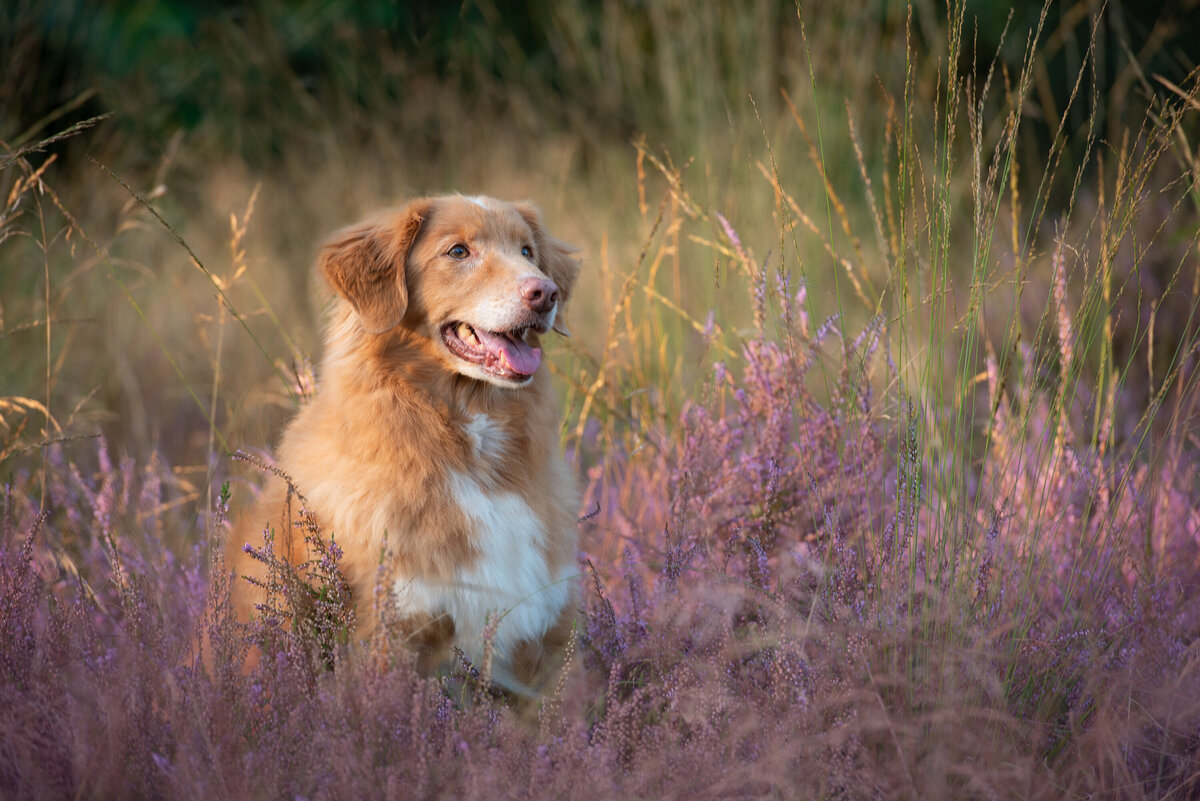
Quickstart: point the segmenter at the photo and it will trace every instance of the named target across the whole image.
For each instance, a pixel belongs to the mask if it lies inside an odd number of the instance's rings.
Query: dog
[[[369,638],[382,625],[393,627],[417,653],[417,667],[427,675],[445,668],[456,646],[479,666],[490,638],[491,681],[514,694],[536,695],[572,635],[577,602],[577,488],[559,448],[559,409],[540,350],[540,338],[552,332],[567,334],[562,314],[580,269],[573,248],[548,233],[534,205],[455,195],[420,198],[336,233],[319,254],[318,271],[335,294],[326,329],[316,396],[287,425],[277,449],[277,465],[291,480],[321,529],[341,550],[340,570],[349,586],[356,613],[355,638]],[[264,599],[263,582],[267,568],[243,550],[244,543],[261,543],[265,526],[274,530],[274,554],[297,565],[313,556],[287,511],[290,495],[284,479],[272,477],[253,508],[232,527],[225,554],[234,575],[230,599],[238,620],[247,622]]]

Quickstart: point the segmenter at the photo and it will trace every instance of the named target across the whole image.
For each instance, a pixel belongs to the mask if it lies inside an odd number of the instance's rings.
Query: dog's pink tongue
[[[522,340],[500,334],[496,334],[476,329],[476,334],[489,353],[494,354],[506,368],[514,372],[523,375],[532,375],[537,369],[540,363],[541,350],[530,346]]]

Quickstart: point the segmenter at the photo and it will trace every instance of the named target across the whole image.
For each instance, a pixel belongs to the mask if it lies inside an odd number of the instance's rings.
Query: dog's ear
[[[365,330],[373,334],[384,333],[399,325],[407,308],[408,294],[405,279],[406,264],[410,250],[428,213],[430,203],[415,201],[399,211],[343,229],[322,247],[318,260],[320,272],[332,288],[353,306]]]
[[[580,262],[573,255],[578,249],[549,234],[542,222],[540,213],[534,205],[527,203],[516,203],[515,207],[532,230],[534,237],[539,269],[555,282],[558,287],[561,298],[560,304],[565,305],[571,293],[580,270]],[[560,306],[553,329],[564,335],[569,335]]]

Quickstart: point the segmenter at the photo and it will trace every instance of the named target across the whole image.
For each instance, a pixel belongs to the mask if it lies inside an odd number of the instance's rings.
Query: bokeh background
[[[912,101],[911,126],[932,136],[946,55],[948,10],[933,1],[828,3],[534,2],[391,3],[377,2],[216,3],[12,0],[0,12],[0,141],[13,152],[99,115],[103,120],[29,156],[56,194],[3,221],[0,280],[0,394],[40,400],[75,433],[100,429],[122,453],[163,449],[174,463],[201,465],[211,458],[214,425],[228,444],[269,443],[294,402],[282,378],[318,350],[321,295],[310,270],[322,237],[365,214],[418,193],[457,191],[535,200],[557,234],[581,247],[585,284],[572,312],[577,335],[560,358],[561,380],[590,382],[585,364],[598,362],[621,283],[639,264],[673,173],[700,208],[721,211],[760,260],[803,275],[815,319],[840,311],[851,328],[878,313],[890,279],[886,257],[869,252],[859,265],[865,303],[842,303],[850,288],[831,255],[853,245],[827,203],[822,169],[866,242],[874,240],[862,170],[884,191],[897,102]],[[1021,164],[1015,183],[1030,198],[1046,183],[1040,167],[1051,144],[1060,140],[1066,176],[1078,165],[1094,172],[1089,131],[1115,148],[1128,121],[1142,119],[1154,101],[1145,76],[1159,74],[1181,84],[1200,56],[1200,3],[1080,2],[1050,2],[1020,132]],[[655,288],[699,320],[717,306],[729,331],[750,322],[750,301],[730,263],[706,245],[725,236],[714,216],[692,216],[654,280]],[[965,42],[952,69],[960,79],[1016,80],[1041,5],[968,2]],[[659,387],[695,378],[699,337],[687,321],[669,316],[651,333],[672,354],[644,376]],[[765,168],[824,233],[783,238],[779,203]],[[1031,242],[1046,239],[1075,190],[1062,178],[1045,186],[1043,229],[1026,231]],[[176,234],[224,288],[245,325],[233,322]],[[35,442],[44,424],[30,421],[9,448]],[[964,170],[950,203],[969,203],[969,170]],[[634,343],[621,340],[608,356],[629,361]],[[150,201],[172,231],[153,218],[131,191]],[[1046,294],[1034,292],[1030,315],[1044,311]],[[1080,73],[1090,85],[1070,104]]]

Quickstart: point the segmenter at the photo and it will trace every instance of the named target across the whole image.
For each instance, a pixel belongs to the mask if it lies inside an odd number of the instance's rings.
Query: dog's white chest
[[[542,548],[546,537],[544,525],[532,508],[516,493],[485,491],[473,478],[457,473],[450,473],[447,487],[467,518],[477,550],[470,564],[459,567],[448,580],[432,580],[423,576],[399,577],[394,585],[394,600],[399,614],[448,614],[454,621],[456,643],[475,658],[482,652],[484,625],[499,620],[493,640],[496,655],[502,660],[519,641],[540,638],[558,618],[568,599],[569,581],[566,575],[553,575]]]
[[[463,431],[466,435],[476,456],[486,462],[497,459],[502,455],[508,440],[507,433],[490,418],[484,414],[473,414],[463,427]]]

